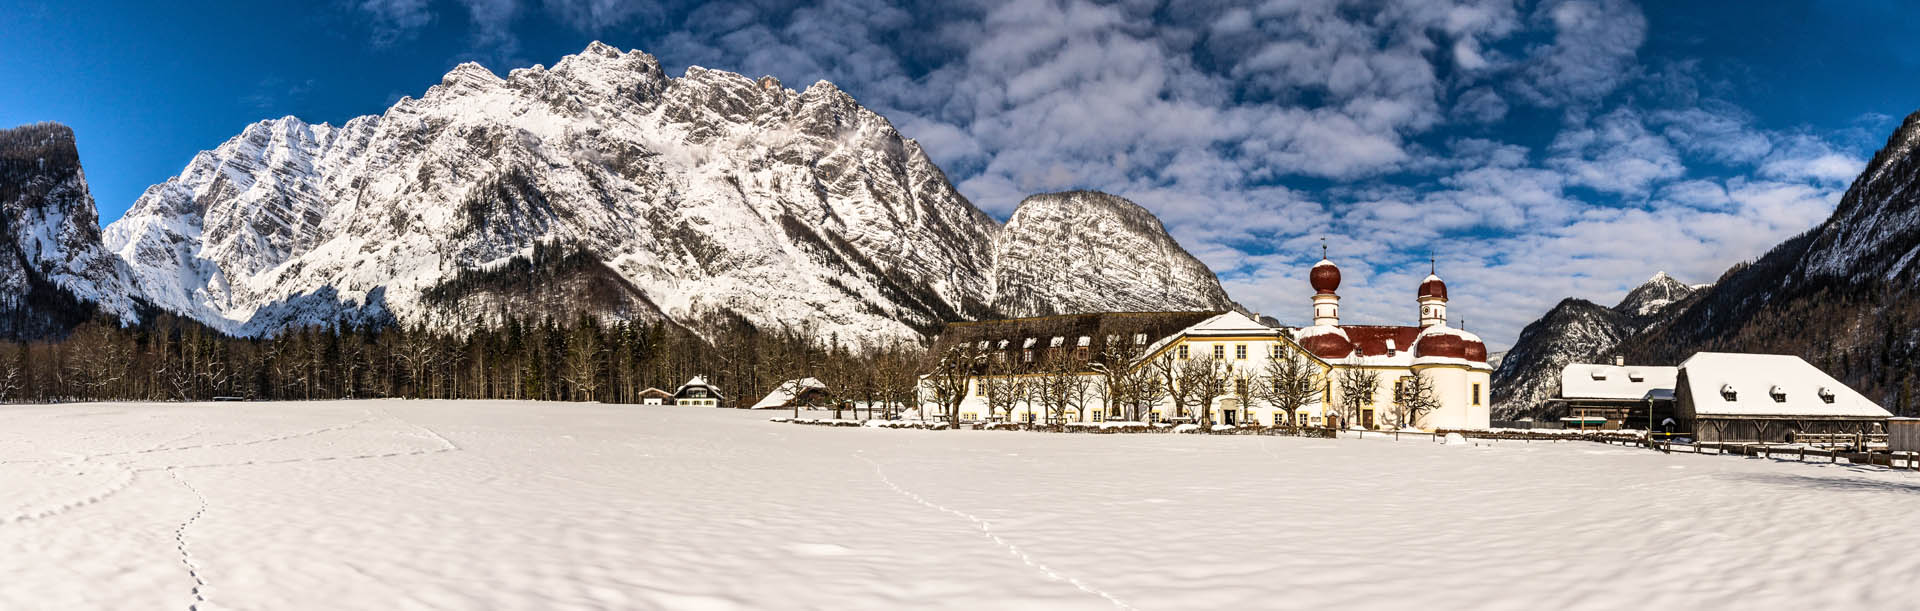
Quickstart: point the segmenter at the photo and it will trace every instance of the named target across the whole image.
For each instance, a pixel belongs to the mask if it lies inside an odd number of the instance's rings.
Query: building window
[[[1245,360],[1247,357],[1247,346],[1244,344],[1237,344],[1235,347],[1236,359],[1241,360]]]
[[[1244,396],[1248,395],[1248,379],[1240,378],[1235,380],[1235,391],[1237,396]]]
[[[1178,347],[1177,352],[1178,359],[1185,360],[1189,358],[1189,346],[1184,344]]]
[[[1023,351],[1023,362],[1031,363],[1033,360],[1033,352],[1030,348]]]
[[[1477,383],[1472,385],[1472,405],[1477,406],[1481,405],[1481,385]]]
[[[1213,358],[1217,360],[1224,360],[1225,356],[1224,352],[1225,346],[1221,344],[1215,344],[1213,347]]]
[[[1075,349],[1075,358],[1080,361],[1085,361],[1089,360],[1090,349],[1086,346],[1082,346]]]

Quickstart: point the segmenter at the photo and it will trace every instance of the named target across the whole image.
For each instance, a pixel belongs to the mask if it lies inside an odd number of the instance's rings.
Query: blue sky
[[[775,2],[658,3],[609,0],[333,0],[309,3],[0,3],[0,125],[52,120],[73,125],[104,223],[113,221],[145,190],[256,120],[287,115],[336,124],[423,91],[459,61],[477,61],[495,71],[553,62],[595,40],[654,53],[674,75],[689,64],[779,78],[791,88],[830,79],[916,137],[974,203],[1003,219],[1026,194],[1074,187],[1113,191],[1147,206],[1250,307],[1296,323],[1307,316],[1304,271],[1325,236],[1345,272],[1349,321],[1411,323],[1414,290],[1434,255],[1453,290],[1455,318],[1503,348],[1526,322],[1569,294],[1609,302],[1659,269],[1699,283],[1824,219],[1854,175],[1900,119],[1920,106],[1919,8],[1889,0],[1637,4],[1626,0],[1292,0],[1284,2],[1126,2],[962,0],[915,5],[855,0],[798,4]]]

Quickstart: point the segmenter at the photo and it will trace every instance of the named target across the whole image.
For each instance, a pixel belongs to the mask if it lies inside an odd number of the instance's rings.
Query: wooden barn
[[[1791,443],[1817,435],[1886,434],[1889,411],[1796,356],[1700,352],[1680,364],[1676,385],[1676,413],[1680,431],[1702,442],[1732,442]]]
[[[674,397],[672,393],[666,391],[655,387],[649,387],[638,394],[641,405],[668,405],[673,404]]]

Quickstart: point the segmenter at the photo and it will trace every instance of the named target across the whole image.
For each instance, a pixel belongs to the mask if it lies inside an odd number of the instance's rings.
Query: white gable
[[[1604,399],[1635,400],[1651,398],[1671,398],[1675,386],[1679,368],[1674,367],[1624,366],[1576,363],[1567,365],[1562,371],[1560,397],[1572,399]]]
[[[1688,382],[1689,399],[1696,415],[1763,416],[1821,416],[1887,418],[1892,415],[1877,404],[1796,356],[1701,352],[1679,365]]]
[[[1277,335],[1276,330],[1258,322],[1240,312],[1230,311],[1205,320],[1182,331],[1188,335],[1207,335],[1216,336],[1239,335]]]

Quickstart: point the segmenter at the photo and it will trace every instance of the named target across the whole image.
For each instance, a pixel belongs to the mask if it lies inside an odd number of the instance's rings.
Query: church
[[[936,339],[933,349],[945,358],[971,363],[965,397],[957,403],[961,420],[1056,424],[1131,421],[1271,426],[1289,424],[1351,428],[1485,429],[1490,425],[1490,372],[1485,344],[1475,335],[1448,325],[1448,288],[1436,274],[1429,274],[1415,290],[1416,325],[1341,325],[1338,266],[1324,257],[1309,270],[1312,324],[1300,328],[1259,321],[1241,312],[1115,312],[952,323]],[[1262,397],[1270,362],[1283,357],[1307,363],[1316,394],[1290,416]],[[1203,362],[1211,375],[1184,375],[1194,362]],[[939,405],[928,403],[928,418],[941,417]],[[1145,394],[1126,386],[1153,385],[1159,389]],[[1150,405],[1128,399],[1150,396]],[[933,392],[923,378],[923,397]]]

